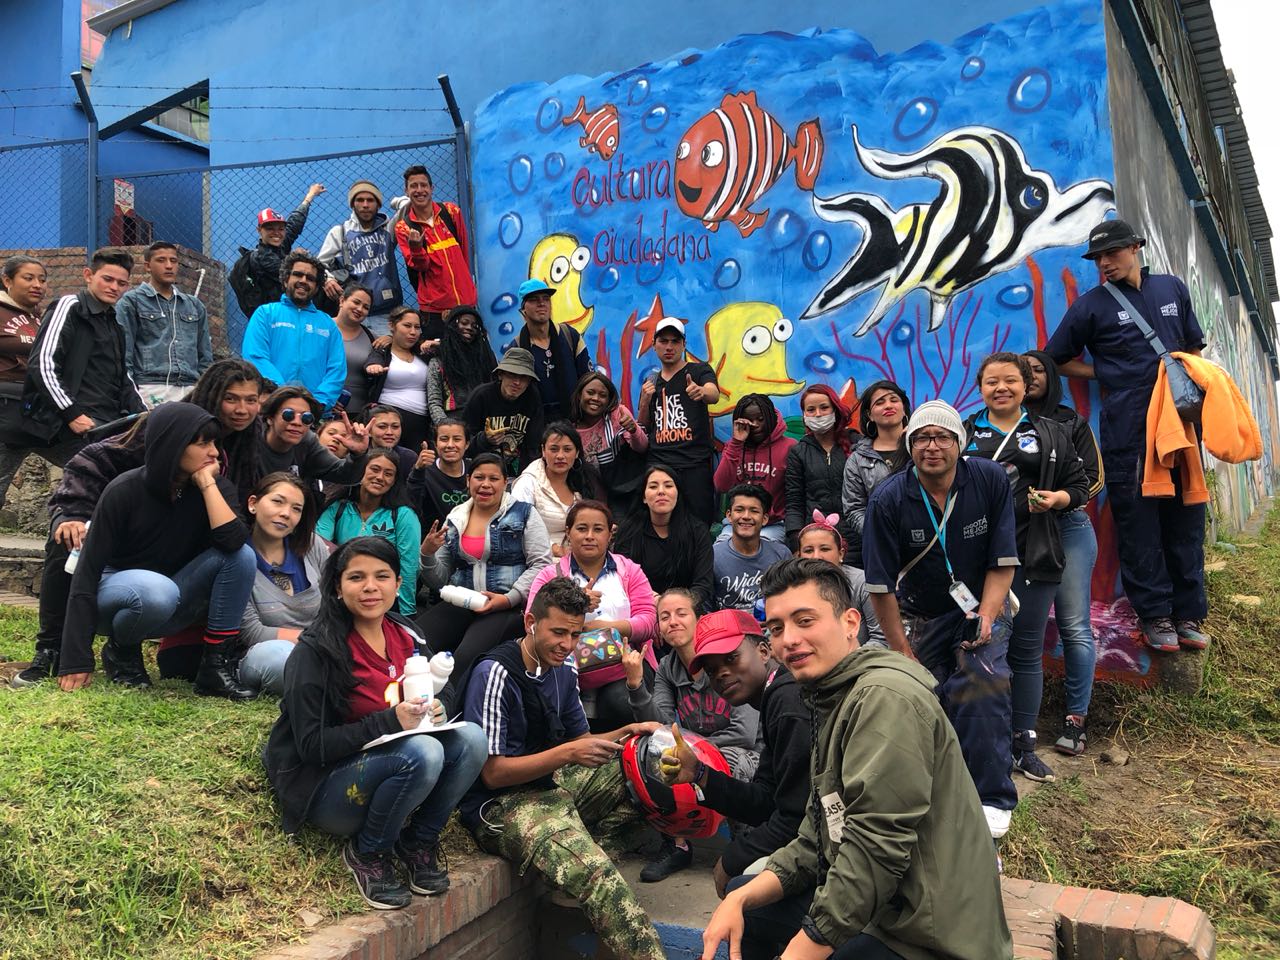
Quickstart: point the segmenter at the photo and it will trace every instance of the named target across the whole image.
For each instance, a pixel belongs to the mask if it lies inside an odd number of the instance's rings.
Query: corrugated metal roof
[[[1274,260],[1271,245],[1272,230],[1261,194],[1246,126],[1234,86],[1234,79],[1223,60],[1219,36],[1210,0],[1181,0],[1180,7],[1213,123],[1223,128],[1228,163],[1239,187],[1246,220],[1263,272],[1269,301],[1278,297]]]

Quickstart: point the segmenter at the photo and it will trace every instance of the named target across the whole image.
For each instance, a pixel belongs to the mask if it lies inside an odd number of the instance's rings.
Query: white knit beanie
[[[966,437],[962,419],[959,414],[952,406],[941,400],[933,400],[924,403],[915,409],[911,415],[905,431],[906,441],[909,448],[913,432],[927,426],[937,426],[955,434],[958,443],[962,443]]]

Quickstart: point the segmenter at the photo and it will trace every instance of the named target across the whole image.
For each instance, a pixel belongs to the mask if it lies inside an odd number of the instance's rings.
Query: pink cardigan
[[[632,631],[630,642],[633,649],[642,649],[648,640],[658,640],[656,613],[651,584],[640,566],[621,554],[610,553],[629,600]],[[542,569],[535,578],[529,590],[525,613],[529,613],[534,598],[543,585],[555,576],[569,576],[571,559],[567,555]],[[625,668],[620,664],[596,669],[578,679],[580,688],[588,691],[625,678]],[[657,659],[651,646],[646,655],[646,660],[653,669],[657,670]]]

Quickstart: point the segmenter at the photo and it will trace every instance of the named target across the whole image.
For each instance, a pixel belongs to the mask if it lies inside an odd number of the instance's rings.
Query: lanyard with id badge
[[[975,614],[980,604],[966,584],[957,578],[947,552],[946,541],[946,526],[955,503],[956,493],[954,489],[949,492],[944,506],[941,524],[934,516],[933,504],[929,495],[917,478],[918,483],[927,513],[935,531],[933,540],[925,548],[901,573],[899,580],[921,559],[932,549],[933,542],[937,542],[941,547],[945,565],[951,581],[947,591],[959,608],[967,615]]]

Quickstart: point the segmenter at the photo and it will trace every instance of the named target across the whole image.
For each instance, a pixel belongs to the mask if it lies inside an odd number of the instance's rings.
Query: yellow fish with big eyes
[[[731,412],[741,396],[753,393],[775,396],[792,396],[805,388],[805,381],[795,381],[788,375],[786,361],[786,344],[793,332],[793,324],[776,305],[767,302],[748,301],[731,304],[717,311],[706,321],[705,330],[709,365],[715,370],[721,398],[708,409],[713,418]]]
[[[594,316],[594,307],[583,303],[581,291],[583,271],[591,261],[590,250],[573,235],[555,232],[540,239],[531,253],[528,276],[543,281],[554,289],[551,301],[553,323],[571,326],[580,334],[585,333]]]

